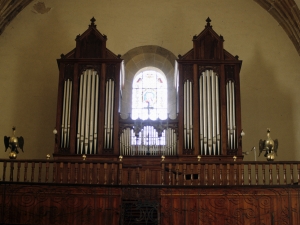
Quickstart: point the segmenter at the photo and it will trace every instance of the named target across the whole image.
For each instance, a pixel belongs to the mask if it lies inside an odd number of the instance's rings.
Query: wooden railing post
[[[14,167],[14,163],[12,160],[10,163],[10,181],[13,181],[13,175]]]
[[[165,164],[163,161],[161,164],[161,185],[164,185],[164,178]]]
[[[284,162],[283,167],[283,175],[284,183],[286,186],[287,182],[286,171],[286,165]]]
[[[64,165],[62,161],[60,164],[60,172],[59,170],[60,174],[60,183],[64,182],[63,181],[63,171]]]
[[[227,185],[230,185],[230,164],[227,163],[226,168],[226,175]]]
[[[119,166],[119,185],[122,185],[122,175],[123,171],[122,168],[122,164],[120,161]]]
[[[258,185],[258,165],[256,162],[255,167],[255,184]]]
[[[32,166],[31,177],[31,182],[34,182],[34,174],[35,168],[35,164],[36,163],[32,162]]]
[[[172,169],[172,165],[170,162],[168,166],[169,167],[168,170],[169,184],[170,186],[172,182],[172,172],[171,174]]]
[[[92,184],[93,182],[93,163],[90,163],[89,166],[89,183]]]
[[[280,165],[278,164],[276,164],[276,175],[277,185],[281,184],[280,183],[280,173],[279,175]]]
[[[5,161],[3,165],[3,173],[2,180],[5,181],[6,177],[5,178],[6,174],[6,170],[7,162]]]
[[[292,186],[294,183],[294,165],[292,164],[290,164],[290,168],[291,182]]]
[[[68,162],[67,167],[67,183],[70,183],[71,176],[70,171],[71,173],[70,169],[71,171],[71,164],[72,163]]]
[[[269,164],[269,184],[272,185],[273,185],[273,178],[272,171],[273,173],[272,168],[272,164]]]
[[[198,161],[197,167],[198,177],[198,185],[201,185],[201,165]]]
[[[74,181],[76,185],[78,182],[78,163],[75,163],[75,178],[74,176],[75,181]]]
[[[21,181],[20,180],[20,174],[21,166],[21,162],[18,162],[17,176],[17,182]]]
[[[40,183],[41,182],[41,178],[42,166],[42,162],[39,162],[39,166],[38,175],[38,182]]]

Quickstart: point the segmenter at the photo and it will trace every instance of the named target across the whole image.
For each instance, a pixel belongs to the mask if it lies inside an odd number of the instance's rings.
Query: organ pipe
[[[184,101],[184,145],[185,149],[192,149],[193,145],[193,141],[192,136],[193,132],[192,123],[193,125],[192,112],[192,104],[193,106],[192,97],[192,81],[191,83],[188,79],[184,84],[184,99],[186,99],[186,101]]]
[[[144,126],[143,130],[139,133],[139,137],[137,138],[134,133],[133,129],[127,128],[123,129],[120,138],[120,151],[121,155],[130,155],[128,156],[137,155],[146,155],[149,149],[150,155],[177,155],[177,142],[176,144],[177,138],[176,133],[174,129],[170,128],[165,129],[163,133],[162,132],[162,137],[158,137],[158,134],[153,126]]]
[[[200,109],[199,114],[200,130],[200,154],[204,154],[203,149],[204,136],[203,135],[203,126],[204,128],[203,121],[203,110],[200,110],[203,109],[203,100],[202,102],[203,96],[202,88],[203,86],[203,76],[200,76],[199,83],[199,100],[200,98],[199,105]]]
[[[79,99],[77,124],[77,154],[97,154],[97,128],[98,106],[98,98],[99,100],[98,93],[99,95],[98,86],[99,80],[97,72],[90,69],[83,72],[80,77],[80,88]]]
[[[230,81],[228,81],[226,85],[227,107],[227,132],[228,138],[227,136],[228,142],[228,148],[231,149],[236,149],[237,147],[237,138],[235,120],[236,120],[235,107],[235,97],[234,82]]]
[[[105,113],[105,125],[104,130],[105,128],[104,137],[104,148],[111,149],[113,146],[113,124],[114,96],[114,82],[112,79],[108,79],[110,80],[106,81],[106,94]]]
[[[62,119],[61,130],[61,148],[65,148],[69,147],[69,142],[70,128],[70,124],[71,106],[71,102],[72,96],[71,98],[72,88],[72,81],[70,81],[69,79],[64,82],[64,86],[63,105]]]
[[[219,91],[219,83],[217,74],[211,70],[205,70],[199,78],[199,116],[200,132],[199,136],[200,140],[200,154],[207,155],[216,155],[220,154],[220,122]]]

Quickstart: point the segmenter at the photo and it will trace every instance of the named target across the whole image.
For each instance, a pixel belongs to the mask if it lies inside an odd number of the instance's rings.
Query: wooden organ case
[[[89,27],[82,35],[78,35],[76,39],[76,48],[67,54],[58,59],[59,72],[59,83],[56,128],[57,132],[54,157],[67,159],[79,157],[86,155],[92,159],[106,159],[117,160],[119,156],[124,155],[131,163],[143,161],[148,163],[159,158],[163,155],[169,158],[182,161],[200,159],[210,161],[230,161],[243,159],[242,150],[240,88],[239,75],[242,63],[237,56],[233,56],[223,48],[224,39],[213,30],[208,17],[204,31],[193,38],[193,48],[182,56],[180,55],[175,64],[175,74],[177,93],[177,119],[160,120],[122,119],[119,114],[123,81],[125,76],[122,59],[107,49],[106,44],[107,38],[96,29],[94,17]],[[171,131],[171,136],[172,153],[158,150],[155,154],[149,154],[149,145],[147,154],[142,155],[137,152],[138,146],[133,144],[135,130],[144,129],[151,126],[154,133]],[[152,146],[153,149],[168,149],[166,137],[165,146]],[[129,153],[125,154],[125,141],[127,145],[135,154]],[[135,161],[137,155],[139,159]]]
[[[106,48],[107,37],[99,32],[96,28],[95,19],[92,17],[90,26],[83,34],[76,37],[76,47],[66,55],[61,55],[61,58],[57,60],[59,69],[59,80],[57,110],[55,147],[54,158],[64,158],[68,159],[78,156],[87,155],[96,159],[98,155],[109,156],[118,154],[118,124],[118,108],[120,96],[120,76],[122,76],[122,59],[120,59],[120,55],[116,55]]]
[[[232,55],[223,48],[224,39],[213,30],[208,17],[206,27],[200,34],[193,37],[193,48],[177,60],[178,70],[176,73],[178,83],[179,123],[179,155],[184,156],[192,155],[194,157],[200,154],[201,160],[227,160],[232,161],[234,156],[238,161],[243,158],[241,142],[242,135],[241,120],[240,87],[239,73],[241,68],[242,61]]]

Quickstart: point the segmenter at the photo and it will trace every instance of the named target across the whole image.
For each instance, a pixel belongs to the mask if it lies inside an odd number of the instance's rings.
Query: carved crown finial
[[[206,20],[207,23],[206,28],[207,26],[212,27],[210,24],[211,20],[208,16],[208,18]]]

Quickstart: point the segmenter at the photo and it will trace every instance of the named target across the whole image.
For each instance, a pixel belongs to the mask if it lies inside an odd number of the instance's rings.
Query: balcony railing
[[[300,161],[295,161],[262,162],[254,161],[232,162],[203,162],[199,161],[191,162],[165,161],[159,161],[155,164],[147,165],[139,164],[137,165],[127,164],[121,161],[77,160],[68,161],[56,160],[16,160],[0,159],[0,168],[1,182],[26,183],[47,183],[78,184],[117,185],[151,185],[174,186],[205,186],[209,185],[220,186],[227,186],[231,185],[235,186],[248,185],[300,185]]]

